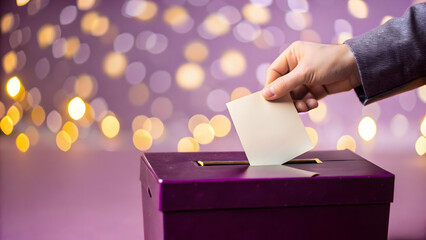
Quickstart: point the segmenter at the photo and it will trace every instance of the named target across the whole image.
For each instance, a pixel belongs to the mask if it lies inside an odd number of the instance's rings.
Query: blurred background
[[[32,149],[45,148],[70,154],[74,151],[91,151],[95,149],[110,151],[211,151],[243,150],[224,103],[262,89],[267,66],[291,43],[298,40],[325,43],[341,43],[403,14],[408,7],[417,2],[396,0],[378,1],[348,0],[261,0],[239,1],[203,0],[162,0],[154,1],[132,0],[120,1],[102,0],[53,1],[45,0],[19,0],[0,2],[1,24],[0,46],[1,66],[0,90],[1,149],[11,154],[31,154]],[[331,96],[321,101],[317,109],[300,115],[317,150],[343,149],[348,148],[384,168],[396,174],[395,202],[391,207],[390,238],[426,239],[426,191],[423,184],[426,180],[426,86],[419,88],[364,107],[352,91]]]

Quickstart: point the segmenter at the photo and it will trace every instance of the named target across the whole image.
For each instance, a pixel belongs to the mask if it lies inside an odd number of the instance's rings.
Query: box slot
[[[230,161],[212,160],[198,160],[194,162],[199,166],[212,166],[231,165],[249,165],[249,164],[248,160],[238,160]],[[308,158],[306,159],[294,159],[287,162],[283,164],[318,164],[323,162],[318,158]]]

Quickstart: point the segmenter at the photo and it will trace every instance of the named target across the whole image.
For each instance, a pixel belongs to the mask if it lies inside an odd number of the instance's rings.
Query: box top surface
[[[164,211],[198,209],[249,207],[265,207],[302,205],[380,203],[391,202],[393,198],[393,187],[394,175],[386,171],[348,150],[342,151],[313,151],[303,154],[297,158],[318,158],[324,163],[318,164],[284,164],[290,167],[320,173],[314,177],[284,178],[280,175],[279,166],[266,166],[261,168],[244,165],[199,166],[196,161],[200,160],[235,161],[248,160],[243,152],[209,152],[187,153],[146,153],[141,156],[141,184],[150,190],[153,200],[158,202],[158,208]]]

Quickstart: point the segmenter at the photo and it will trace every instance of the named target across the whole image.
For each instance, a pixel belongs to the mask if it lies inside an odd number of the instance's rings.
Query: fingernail
[[[268,98],[270,98],[274,96],[275,94],[274,88],[272,86],[265,88],[263,91],[263,95]]]

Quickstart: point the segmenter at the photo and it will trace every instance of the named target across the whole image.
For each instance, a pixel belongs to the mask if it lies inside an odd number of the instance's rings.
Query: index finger
[[[271,64],[266,71],[266,77],[265,86],[269,84],[278,78],[288,73],[289,71],[289,67],[287,57],[288,52],[288,48],[280,54]]]

